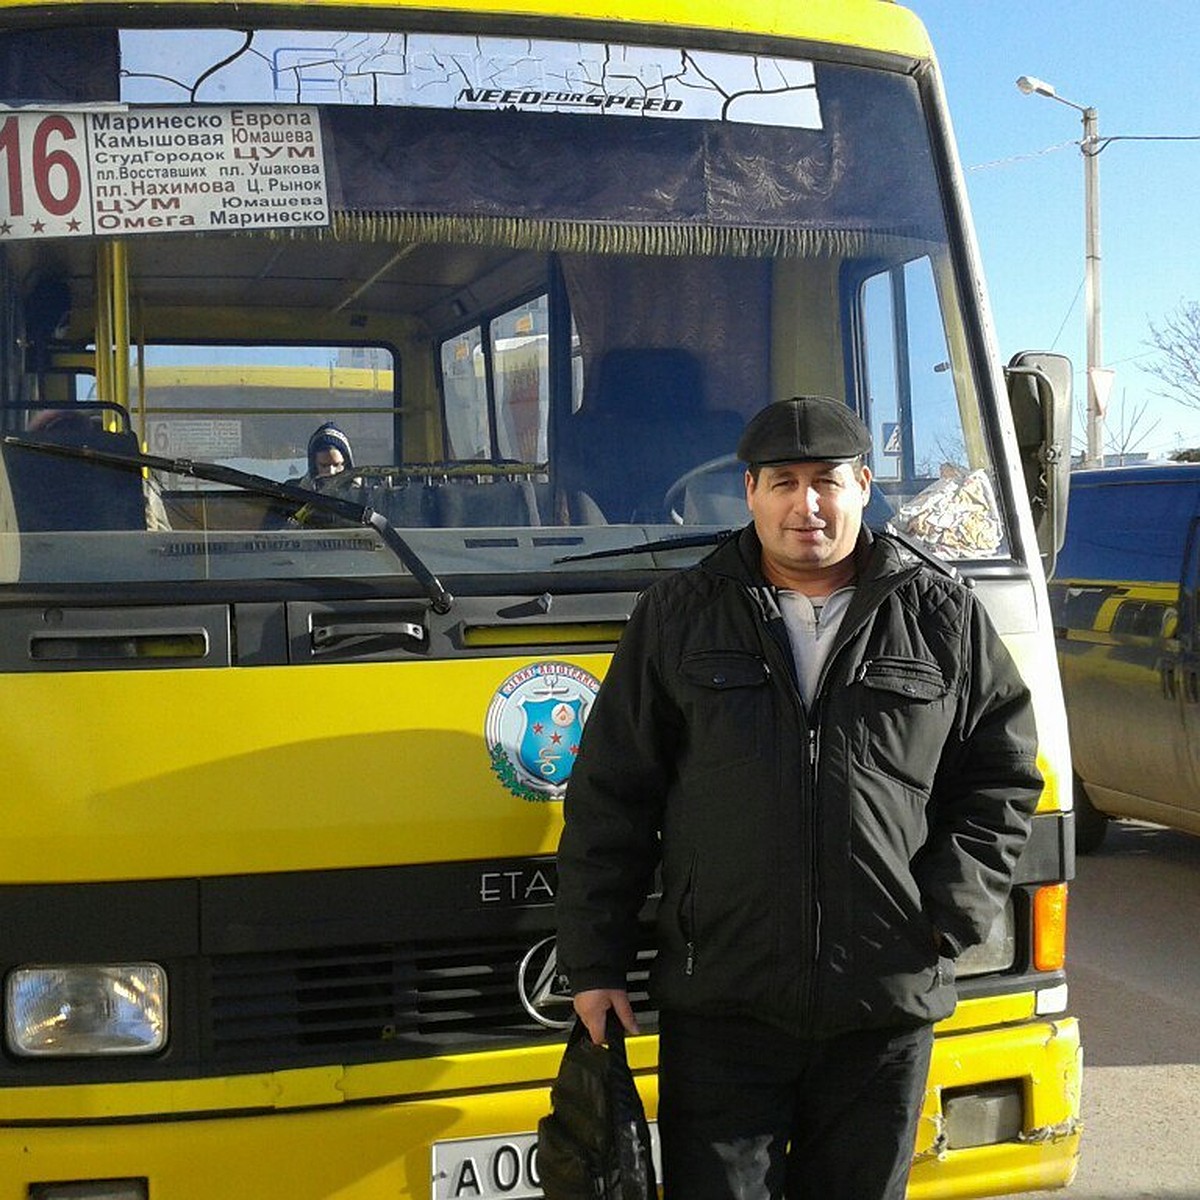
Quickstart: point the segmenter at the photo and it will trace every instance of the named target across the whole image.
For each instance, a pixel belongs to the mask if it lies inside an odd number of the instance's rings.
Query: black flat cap
[[[839,401],[819,396],[802,396],[772,403],[758,412],[748,423],[737,446],[737,457],[746,463],[764,465],[806,461],[847,462],[866,454],[871,445],[870,431],[849,407]]]

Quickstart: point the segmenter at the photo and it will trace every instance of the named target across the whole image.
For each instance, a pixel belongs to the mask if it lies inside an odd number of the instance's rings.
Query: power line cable
[[[1050,351],[1054,350],[1073,311],[1086,282],[1086,275],[1080,282],[1076,292],[1069,306],[1061,324],[1050,346]]]
[[[1083,139],[1073,139],[1048,146],[1040,150],[1015,155],[968,166],[966,170],[970,172],[993,169],[1036,158],[1057,152],[1069,147],[1082,148]],[[1125,141],[1200,141],[1200,134],[1194,135],[1117,135],[1103,136],[1097,139],[1096,155],[1100,153],[1114,142]]]
[[[986,162],[966,167],[966,171],[975,171],[991,169],[1033,159],[1056,152],[1069,147],[1077,147],[1079,144],[1078,140],[1071,140],[1052,145],[1037,151],[1014,155],[1010,157]]]
[[[1098,145],[1095,153],[1099,154],[1111,144],[1120,141],[1200,141],[1200,134],[1194,135],[1118,135],[1104,136],[1097,139]]]

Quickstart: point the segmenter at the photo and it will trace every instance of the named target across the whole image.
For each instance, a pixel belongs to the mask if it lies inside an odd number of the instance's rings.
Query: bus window
[[[482,329],[477,325],[443,342],[440,348],[440,366],[449,457],[456,459],[486,459],[491,457],[491,437],[482,346]]]
[[[368,346],[205,345],[154,345],[146,347],[140,370],[135,360],[133,374],[139,384],[131,407],[135,425],[150,453],[164,457],[208,460],[286,482],[298,480],[307,470],[306,450],[309,437],[324,421],[335,421],[349,437],[356,463],[391,462],[394,456],[394,360],[389,350]],[[164,487],[194,489],[195,482],[171,475]]]
[[[441,384],[450,459],[495,459],[544,464],[548,458],[549,390],[549,297],[543,294],[487,319],[486,356],[483,329],[477,325],[442,342],[440,349]],[[489,407],[489,395],[495,399]]]
[[[899,401],[900,392],[897,382],[897,355],[891,277],[881,272],[867,280],[862,290],[863,344],[865,356],[865,373],[874,448],[872,467],[877,480],[896,480],[902,477]]]
[[[495,380],[497,420],[497,446],[501,457],[529,463],[545,462],[547,458],[549,384],[548,361],[548,297],[542,296],[494,318],[490,324],[491,356]]]
[[[1161,601],[1127,600],[1120,604],[1113,618],[1111,630],[1113,634],[1124,634],[1149,638],[1162,637],[1165,617],[1168,611],[1168,604]]]
[[[870,275],[858,290],[863,386],[873,439],[872,468],[879,489],[887,498],[897,527],[918,537],[945,558],[993,558],[1008,553],[990,455],[981,434],[982,424],[978,401],[969,371],[954,370],[946,334],[944,309],[937,290],[931,258],[923,256]]]

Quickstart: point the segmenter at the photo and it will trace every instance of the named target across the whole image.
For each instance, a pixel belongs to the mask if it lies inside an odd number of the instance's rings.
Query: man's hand
[[[574,1006],[576,1013],[587,1029],[592,1041],[597,1044],[604,1044],[607,1012],[612,1009],[628,1034],[637,1035],[640,1031],[626,991],[615,989],[592,989],[577,993],[574,998]]]

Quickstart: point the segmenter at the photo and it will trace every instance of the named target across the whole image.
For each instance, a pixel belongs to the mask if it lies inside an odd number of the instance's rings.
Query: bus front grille
[[[209,1002],[209,1051],[214,1063],[268,1061],[272,1063],[412,1057],[562,1039],[561,1028],[550,1028],[536,1021],[521,1001],[520,969],[532,946],[529,939],[491,937],[372,944],[282,952],[224,955],[210,959]],[[639,954],[638,969],[630,977],[631,998],[644,1024],[655,1025],[646,990],[652,949]],[[551,1018],[569,1019],[569,1008],[565,1002],[546,1011]]]

